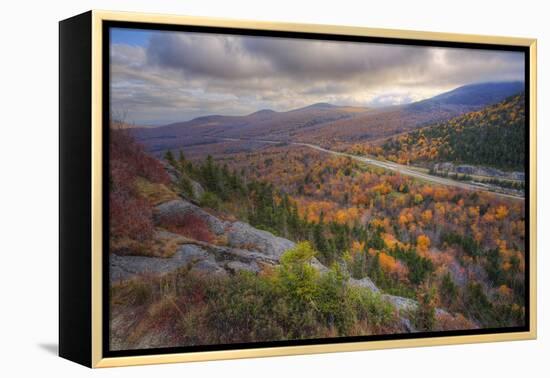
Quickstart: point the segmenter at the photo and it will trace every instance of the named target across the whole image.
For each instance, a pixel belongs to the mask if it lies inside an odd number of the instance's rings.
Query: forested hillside
[[[521,323],[523,319],[524,213],[522,202],[499,199],[487,193],[477,193],[431,185],[386,171],[359,164],[348,158],[340,157],[327,158],[323,154],[305,149],[276,146],[254,154],[239,154],[225,158],[226,162],[241,171],[244,177],[260,177],[278,189],[264,197],[266,206],[260,206],[268,216],[263,224],[254,223],[277,234],[296,240],[308,240],[315,249],[318,259],[326,264],[343,263],[351,276],[359,279],[369,276],[385,293],[423,300],[425,293],[434,304],[461,314],[483,326],[502,326]]]
[[[479,111],[471,112],[442,123],[440,123],[393,138],[371,152],[379,153],[390,160],[405,164],[432,162],[449,162],[488,166],[508,170],[523,170],[525,158],[525,114],[524,110],[525,102],[524,94],[519,94],[495,105],[489,106]]]

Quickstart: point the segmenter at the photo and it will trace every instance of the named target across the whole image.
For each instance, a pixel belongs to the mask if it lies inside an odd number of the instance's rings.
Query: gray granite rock
[[[400,311],[411,312],[416,310],[418,303],[414,300],[407,298],[391,295],[387,294],[383,294],[381,298],[392,304],[396,309]]]
[[[191,185],[193,198],[198,201],[199,200],[201,199],[205,192],[204,188],[197,181],[191,180]]]
[[[316,258],[315,257],[310,261],[310,265],[321,273],[326,273],[329,269],[324,265]]]
[[[233,222],[227,229],[226,234],[228,238],[228,244],[233,247],[259,251],[269,256],[279,259],[284,252],[294,247],[295,243],[289,240],[275,236],[269,232],[257,229],[244,222]]]
[[[366,288],[375,293],[380,293],[380,290],[375,284],[369,277],[365,277],[361,279],[360,280],[352,278],[349,279],[349,284],[353,286],[359,287]]]
[[[254,273],[256,273],[260,272],[260,268],[258,264],[254,261],[250,262],[251,263],[246,263],[239,261],[232,261],[228,263],[227,263],[225,267],[228,270],[232,273],[236,273],[240,271],[246,271]]]
[[[197,272],[203,274],[225,274],[227,273],[215,260],[207,259],[197,261],[193,264],[190,270],[192,272]]]
[[[146,274],[165,274],[186,266],[195,261],[200,260],[210,259],[210,256],[200,249],[195,249],[194,246],[185,246],[185,249],[180,248],[171,258],[137,256],[119,256],[115,254],[110,254],[110,281],[116,281],[125,280],[137,275]]]
[[[159,205],[155,208],[154,216],[157,223],[161,223],[166,219],[176,216],[184,216],[187,214],[192,214],[204,220],[207,224],[210,230],[217,235],[223,234],[227,223],[223,221],[205,211],[199,207],[189,202],[182,199],[177,199],[166,202]]]

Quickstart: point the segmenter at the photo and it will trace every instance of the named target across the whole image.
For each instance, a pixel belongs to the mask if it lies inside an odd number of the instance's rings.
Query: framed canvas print
[[[536,41],[531,39],[479,36],[318,25],[306,25],[93,11],[60,22],[60,356],[88,366],[98,367],[479,342],[531,339],[536,337]]]

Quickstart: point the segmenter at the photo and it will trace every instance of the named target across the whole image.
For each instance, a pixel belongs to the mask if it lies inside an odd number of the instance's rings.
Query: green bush
[[[414,314],[414,322],[417,329],[421,331],[429,331],[433,330],[436,322],[435,313],[435,297],[433,289],[430,289],[426,287],[422,287],[419,291],[417,297],[418,301],[418,305]]]
[[[205,207],[213,209],[218,209],[220,206],[221,202],[218,196],[210,191],[205,191],[207,192],[204,192],[200,200],[200,206]]]

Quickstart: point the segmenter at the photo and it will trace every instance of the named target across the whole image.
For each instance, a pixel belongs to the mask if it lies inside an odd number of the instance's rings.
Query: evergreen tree
[[[430,331],[434,329],[436,319],[435,318],[435,302],[433,289],[430,289],[426,287],[422,287],[419,291],[417,298],[418,304],[415,314],[414,321],[417,329],[423,331]]]
[[[457,297],[458,293],[458,289],[456,285],[453,281],[449,272],[447,272],[443,277],[441,285],[441,289],[440,296],[443,303],[447,308],[451,307],[454,303]]]
[[[178,180],[178,181],[177,185],[182,194],[189,197],[194,197],[194,193],[192,183],[191,181],[186,174],[181,174]]]
[[[179,152],[179,156],[178,161],[180,170],[182,173],[186,171],[187,169],[187,161],[184,154],[182,150],[180,148]]]
[[[379,254],[377,253],[376,255],[371,258],[368,267],[368,275],[374,282],[379,283],[383,275],[383,273],[381,269],[379,258]]]
[[[381,229],[377,228],[370,236],[368,239],[366,245],[367,243],[368,248],[372,248],[377,250],[381,250],[385,248],[385,243],[381,236]]]
[[[165,153],[164,158],[171,166],[177,169],[177,164],[173,154],[171,150],[167,150]]]
[[[329,244],[325,236],[324,213],[320,212],[319,222],[314,225],[313,232],[314,244],[317,251],[322,254],[326,262],[332,262],[329,255]]]
[[[349,229],[347,225],[340,225],[335,223],[334,232],[335,236],[334,238],[335,250],[338,255],[342,255],[345,251],[349,249],[349,243],[348,239]]]
[[[218,169],[213,160],[213,157],[210,155],[208,155],[206,161],[206,162],[202,168],[202,174],[204,181],[205,185],[207,189],[217,194],[219,192],[218,187],[218,177],[217,173]]]

